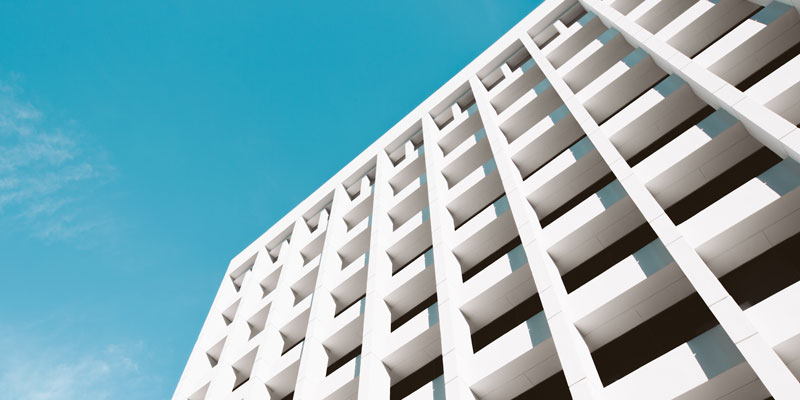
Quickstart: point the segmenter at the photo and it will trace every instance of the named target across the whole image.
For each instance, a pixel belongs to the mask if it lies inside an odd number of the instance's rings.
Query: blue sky
[[[228,261],[534,8],[536,0],[480,1],[453,0],[386,2],[277,2],[235,1],[44,2],[32,1],[0,2],[0,318],[0,398],[27,400],[94,399],[169,399],[211,303]]]

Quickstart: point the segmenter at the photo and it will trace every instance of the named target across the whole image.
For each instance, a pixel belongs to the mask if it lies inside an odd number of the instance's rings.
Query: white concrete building
[[[231,261],[173,399],[541,399],[800,399],[800,128],[800,0],[547,0],[539,7]]]

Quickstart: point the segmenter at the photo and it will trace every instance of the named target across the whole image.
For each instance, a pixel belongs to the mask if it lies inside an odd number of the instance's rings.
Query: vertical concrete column
[[[586,343],[574,325],[570,313],[566,290],[556,265],[541,244],[542,229],[535,212],[520,189],[522,179],[508,152],[508,144],[498,125],[497,113],[490,103],[487,91],[478,78],[473,76],[470,83],[487,136],[518,232],[537,288],[563,370],[573,398],[577,400],[601,398],[603,387]]]
[[[371,219],[370,246],[368,256],[367,277],[362,344],[358,399],[388,399],[391,383],[389,374],[383,363],[387,341],[390,332],[391,316],[384,300],[387,283],[391,276],[392,265],[386,250],[390,243],[387,242],[392,232],[392,224],[386,212],[393,195],[389,181],[394,168],[387,154],[379,150],[377,155],[372,210]]]
[[[339,267],[337,249],[342,246],[341,239],[346,231],[343,215],[348,198],[343,186],[337,185],[335,189],[320,259],[319,269],[315,284],[310,311],[309,320],[299,366],[294,399],[314,399],[319,398],[315,391],[325,376],[328,358],[322,343],[330,332],[328,328],[332,322],[335,311],[335,305],[330,293],[332,289],[331,280],[335,277]],[[320,225],[317,229],[323,229],[323,221]]]
[[[426,158],[427,179],[434,262],[434,274],[436,278],[436,287],[443,362],[446,397],[450,399],[474,399],[469,387],[472,380],[471,374],[473,353],[469,325],[460,310],[460,289],[462,285],[461,267],[452,250],[455,245],[452,241],[455,229],[453,220],[446,208],[447,202],[447,184],[441,172],[443,165],[443,153],[438,144],[439,129],[429,114],[424,114],[422,121]]]
[[[783,362],[760,335],[703,260],[680,233],[675,225],[611,142],[608,134],[594,120],[528,35],[522,35],[521,41],[547,77],[569,110],[630,197],[633,202],[651,226],[692,285],[759,377],[775,398],[800,398],[800,385]],[[609,7],[591,8],[599,16],[611,9],[617,15],[613,18],[620,19],[619,13]],[[623,26],[630,28],[630,23],[613,26],[623,33]],[[586,3],[597,3],[593,0],[586,0]]]

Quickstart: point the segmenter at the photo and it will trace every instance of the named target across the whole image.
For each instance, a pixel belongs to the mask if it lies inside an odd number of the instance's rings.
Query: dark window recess
[[[558,37],[559,37],[560,33],[558,32],[557,32],[554,34],[546,40],[540,45],[538,47],[539,49],[543,49],[550,43]]]
[[[629,101],[600,122],[599,121],[598,126],[602,125],[623,110],[632,103],[647,92],[652,89],[661,82],[666,79],[669,75],[665,74],[660,78],[653,83],[652,85],[645,89],[635,96]]]
[[[736,88],[741,91],[745,91],[763,79],[799,54],[800,54],[800,42],[799,42],[784,52],[736,85]]]
[[[395,384],[390,387],[390,400],[400,399],[404,398],[429,382],[442,375],[443,375],[443,367],[442,356],[438,356],[427,364]]]
[[[603,346],[593,352],[592,356],[603,384],[607,386],[660,356],[719,324],[713,315],[697,293],[694,293]],[[626,357],[619,357],[622,353]]]
[[[569,27],[576,22],[585,15],[587,14],[587,11],[585,9],[580,12],[573,18],[566,22],[564,22],[565,27]]]
[[[232,391],[234,391],[249,381],[249,379],[251,378],[247,377],[245,379],[235,384],[233,388],[232,387]]]
[[[291,346],[281,353],[281,356],[283,356],[294,348],[301,344],[304,340],[304,338],[303,338]]]
[[[492,253],[472,267],[466,271],[462,272],[462,280],[464,283],[494,262],[502,257],[521,244],[520,236],[517,236],[499,249]]]
[[[343,312],[351,307],[351,306],[360,301],[364,298],[366,294],[364,293],[356,299],[350,303],[340,309],[339,311],[335,313],[334,318],[335,318]]]
[[[489,204],[484,205],[455,227],[456,230],[468,222],[481,212],[487,208],[491,206],[501,198],[505,195],[505,191],[498,196],[494,199],[489,202],[487,203]]]
[[[570,293],[596,277],[657,238],[657,234],[652,229],[648,223],[645,223],[579,265],[562,276],[567,292]]]
[[[293,400],[294,392],[293,390],[292,392],[287,395],[280,400]]]
[[[797,257],[800,247],[800,234],[796,234],[725,275],[720,280],[724,287],[742,308],[746,309],[760,302],[800,280],[800,265],[797,261]],[[755,286],[753,282],[759,282]]]
[[[527,320],[543,310],[538,294],[535,294],[522,302],[516,306],[471,335],[473,352],[477,352],[515,327],[523,323]]]
[[[399,317],[391,323],[391,330],[392,332],[407,322],[418,314],[423,311],[437,302],[437,297],[435,293],[407,312]]]
[[[329,365],[326,372],[326,376],[328,376],[347,363],[356,357],[361,354],[361,347],[360,343],[358,346],[335,361]]]
[[[614,181],[616,178],[612,172],[610,172],[584,190],[576,195],[552,212],[540,219],[541,227],[545,227],[563,215],[583,201],[591,196],[607,185]]]
[[[752,13],[748,15],[738,22],[730,27],[730,28],[721,34],[702,48],[689,57],[689,58],[693,59],[715,43],[723,37],[729,33],[744,22],[748,20],[762,9],[765,7],[759,5]]]
[[[428,251],[432,249],[432,245],[426,248],[421,252],[417,255],[413,257],[409,261],[392,272],[392,276],[393,276],[398,273],[412,263],[422,256]]]
[[[681,224],[751,179],[759,175],[782,160],[779,156],[766,147],[755,152],[690,194],[668,208],[664,211],[676,225]]]
[[[543,399],[552,400],[571,400],[572,398],[563,370],[559,372],[544,380],[525,392],[514,398],[513,400]]]
[[[626,160],[628,164],[632,167],[636,165],[654,153],[662,147],[685,132],[693,126],[696,125],[715,111],[714,107],[706,106],[679,124],[633,156]]]
[[[548,164],[556,158],[575,144],[580,141],[586,137],[586,135],[581,135],[580,137],[567,145],[561,149],[557,152],[551,157],[531,172],[522,178],[524,181],[537,172]]]

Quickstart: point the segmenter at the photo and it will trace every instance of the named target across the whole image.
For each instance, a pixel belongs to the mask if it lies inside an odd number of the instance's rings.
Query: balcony
[[[730,83],[738,86],[763,67],[799,42],[800,32],[800,16],[794,7],[775,1],[765,7],[737,25],[734,29],[728,32],[692,58],[697,64],[708,69]]]
[[[513,398],[558,372],[561,368],[547,322],[543,312],[539,312],[524,322],[518,325],[476,353],[473,360],[475,366],[480,366],[476,371],[476,379],[470,386],[471,390],[482,399],[504,399]],[[509,379],[523,375],[525,379]]]
[[[511,243],[512,249],[489,261],[487,266],[475,274],[476,279],[470,279],[465,282],[462,291],[464,299],[460,309],[468,321],[473,332],[482,329],[498,316],[502,315],[536,293],[536,290],[523,248],[517,239]]]
[[[343,365],[327,376],[325,378],[319,387],[320,398],[327,400],[341,400],[354,398],[358,391],[360,367],[360,354]]]
[[[558,73],[563,76],[565,82],[573,92],[579,92],[602,73],[610,68],[618,61],[634,50],[619,33],[616,29],[610,28],[602,33],[589,43],[566,62],[558,68]]]
[[[374,196],[370,193],[369,195],[354,203],[352,207],[345,213],[343,218],[348,232],[350,231],[365,219],[369,217],[372,212]]]
[[[285,353],[273,364],[269,367],[270,373],[266,380],[266,385],[272,397],[279,398],[283,398],[294,391],[301,357],[304,345],[300,343]]]
[[[585,14],[574,24],[568,28],[548,44],[542,48],[543,52],[555,68],[557,69],[606,30],[606,27],[594,13],[590,12]]]
[[[670,398],[681,396],[688,398],[718,398],[740,389],[746,398],[764,398],[770,396],[767,392],[734,344],[719,325],[691,339],[606,387],[609,398],[650,398],[656,396]],[[669,375],[669,380],[662,379]]]
[[[544,121],[548,123],[536,124],[544,129],[535,132],[529,131],[509,146],[509,151],[512,155],[512,160],[519,170],[521,177],[525,180],[564,151],[577,142],[583,135],[583,131],[572,115],[568,113],[565,106],[561,106]]]
[[[441,342],[439,324],[438,303],[434,302],[409,319],[391,332],[387,341],[388,348],[383,361],[389,371],[392,381],[396,382],[403,379],[441,354]]]
[[[430,228],[429,211],[426,207],[392,233],[389,242],[393,244],[386,250],[392,262],[393,275],[406,266],[423,253],[432,245],[432,241]]]
[[[667,209],[736,165],[759,150],[762,146],[748,134],[743,125],[723,110],[717,110],[686,130],[642,161],[633,168],[662,207]]]
[[[645,222],[642,216],[620,183],[615,180],[587,198],[552,223],[544,228],[543,236],[546,240],[545,246],[563,275],[602,249],[608,246]]]
[[[800,207],[800,190],[796,190],[800,183],[800,165],[791,159],[784,159],[756,177],[751,179],[678,226],[683,235],[704,259],[712,260],[731,250],[735,250],[735,246],[757,233],[767,230],[782,230],[792,234],[797,232],[800,227],[788,221],[795,221]]]
[[[331,334],[322,342],[328,354],[329,365],[333,365],[338,360],[340,360],[356,348],[360,346],[363,330],[365,300],[364,296],[350,305],[335,317],[329,329]]]
[[[384,300],[393,314],[402,315],[410,311],[417,303],[419,298],[427,298],[435,292],[435,280],[433,264],[433,250],[431,248],[400,271],[393,275],[389,284],[388,293]]]
[[[477,271],[470,271],[481,263],[484,259],[512,241],[517,236],[516,227],[509,209],[507,199],[503,196],[467,222],[456,231],[454,239],[455,246],[453,251],[461,266],[462,273],[469,277],[473,276]]]
[[[546,118],[563,104],[560,98],[556,92],[552,87],[549,81],[545,79],[539,83],[523,95],[500,114],[498,116],[498,122],[500,130],[504,133],[508,143],[512,143],[520,137],[530,131],[539,131],[543,128],[538,127],[539,124],[547,124]]]
[[[611,141],[625,159],[634,165],[639,161],[631,161],[635,158],[639,160],[644,156],[643,151],[658,141],[663,141],[669,132],[684,121],[703,109],[706,104],[695,95],[689,86],[680,78],[674,75],[670,75],[648,90],[611,118],[602,126]]]
[[[392,188],[395,195],[396,195],[409,185],[416,178],[417,178],[425,172],[425,159],[424,154],[412,161],[401,169],[389,180],[389,184]]]
[[[507,77],[501,83],[494,87],[489,91],[490,103],[498,114],[501,114],[528,92],[537,84],[545,79],[543,72],[535,64],[530,58],[518,68],[513,71],[509,69]]]
[[[693,289],[660,240],[656,239],[618,262],[569,294],[569,301],[574,311],[575,325],[583,335],[590,348],[595,349],[618,337],[669,306],[691,294]]]

